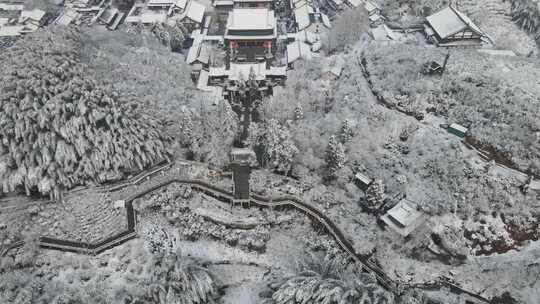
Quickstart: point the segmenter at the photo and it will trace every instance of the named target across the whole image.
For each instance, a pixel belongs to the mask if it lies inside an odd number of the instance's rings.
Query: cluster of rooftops
[[[9,2],[0,2],[0,37],[14,37],[35,31],[45,22],[45,18],[46,12],[39,9],[24,9],[24,1],[11,1]]]
[[[212,0],[211,7],[195,0],[137,0],[132,6],[125,8],[112,7],[110,0],[65,0],[63,10],[53,22],[66,25],[72,24],[95,23],[102,24],[114,31],[121,23],[142,24],[166,23],[173,25],[180,23],[190,33],[187,45],[186,62],[192,66],[192,75],[200,90],[212,92],[222,91],[224,82],[236,82],[254,73],[257,80],[271,85],[280,83],[285,80],[287,70],[299,59],[309,59],[319,56],[318,52],[322,48],[321,33],[332,26],[329,8],[320,3],[325,3],[337,10],[362,6],[367,10],[372,26],[372,34],[376,40],[397,40],[400,36],[386,26],[380,7],[370,0],[328,0],[324,1],[302,0],[291,0],[287,2],[278,2],[274,0]],[[427,40],[440,46],[455,46],[480,44],[487,35],[466,16],[455,8],[450,6],[426,18],[423,28]],[[20,0],[2,0],[10,3],[0,3],[0,36],[14,36],[33,31],[43,25],[46,13],[40,9],[26,10]],[[339,65],[329,64],[328,70],[332,71],[333,77],[338,76],[342,67],[341,61],[331,60]],[[225,57],[220,63],[215,58],[216,51]],[[220,85],[222,89],[216,89],[215,85]]]

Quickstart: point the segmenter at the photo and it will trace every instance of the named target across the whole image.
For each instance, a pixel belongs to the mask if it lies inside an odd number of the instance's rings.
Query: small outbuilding
[[[295,41],[287,45],[287,60],[288,64],[292,64],[295,61],[302,58],[308,60],[312,59],[312,54],[311,49],[309,45],[303,42],[299,41]]]
[[[356,173],[355,176],[354,181],[357,186],[363,191],[366,191],[373,182],[373,179],[361,173]]]
[[[466,135],[468,131],[468,129],[456,123],[452,123],[448,128],[447,131],[461,138],[464,138]]]
[[[398,204],[389,210],[386,214],[381,217],[381,219],[385,224],[404,237],[406,237],[412,232],[425,222],[425,218],[423,212],[419,211],[417,207],[416,203],[406,199],[402,199]]]

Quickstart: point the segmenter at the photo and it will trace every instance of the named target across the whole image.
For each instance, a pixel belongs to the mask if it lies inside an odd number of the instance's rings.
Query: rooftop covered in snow
[[[466,29],[469,29],[479,35],[483,36],[484,34],[480,28],[476,25],[465,15],[452,7],[450,6],[434,14],[427,17],[426,19],[428,23],[438,36],[442,39],[450,36],[460,32]]]
[[[229,14],[227,22],[226,39],[272,39],[276,37],[276,18],[273,11],[266,8],[241,8],[237,9],[233,9]]]

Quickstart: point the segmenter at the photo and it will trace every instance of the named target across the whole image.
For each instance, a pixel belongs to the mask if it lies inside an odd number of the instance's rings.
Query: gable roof
[[[287,63],[291,63],[301,58],[311,59],[312,57],[311,51],[309,45],[303,42],[299,41],[295,41],[293,42],[288,44],[287,47]]]
[[[202,70],[200,73],[197,83],[197,89],[204,91],[210,91],[214,90],[212,88],[208,86],[209,75],[208,71]]]
[[[227,25],[227,29],[234,30],[253,30],[274,29],[276,25],[276,19],[273,11],[266,8],[254,8],[252,9],[245,8],[241,9],[233,9],[229,14]]]
[[[175,3],[174,0],[149,0],[147,4],[147,6],[170,6],[174,4]]]
[[[24,29],[24,26],[20,26],[16,25],[18,26],[4,26],[0,28],[0,37],[8,37],[19,36]]]
[[[146,11],[140,15],[140,22],[144,24],[157,23],[163,23],[167,19],[166,12],[167,11],[160,12],[156,12]]]
[[[295,20],[298,26],[299,31],[304,29],[310,26],[311,22],[310,22],[308,5],[304,5],[300,7],[295,9],[294,10]]]
[[[203,36],[197,36],[194,41],[193,44],[189,50],[186,58],[186,62],[189,64],[195,63],[197,61],[202,62],[200,63],[208,64],[209,60],[209,55],[208,51],[206,47],[202,41]]]
[[[427,17],[427,21],[440,38],[445,38],[468,28],[480,35],[484,36],[484,34],[479,27],[474,24],[467,16],[450,6],[434,14]]]
[[[347,0],[348,3],[352,6],[356,8],[357,7],[361,5],[362,3],[362,1],[360,0]]]
[[[185,9],[185,8],[187,4],[187,0],[178,0],[175,2],[175,6],[181,9]]]
[[[186,10],[185,16],[194,21],[198,23],[202,23],[204,15],[205,10],[205,6],[197,2],[192,0],[189,4],[187,9]]]
[[[0,3],[0,10],[4,10],[9,11],[9,10],[16,11],[21,11],[24,9],[24,5],[22,4],[14,4]]]
[[[45,11],[38,9],[35,9],[31,10],[24,10],[22,11],[20,16],[20,20],[23,21],[27,19],[30,19],[35,21],[40,22],[45,15],[46,13]]]

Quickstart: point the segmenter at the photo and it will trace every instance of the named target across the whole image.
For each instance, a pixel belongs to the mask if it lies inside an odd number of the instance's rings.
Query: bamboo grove
[[[94,79],[91,70],[81,62],[81,38],[78,30],[65,27],[51,27],[23,38],[12,47],[3,51],[0,61],[1,72],[0,77],[0,190],[6,193],[23,188],[28,195],[34,190],[57,199],[62,191],[81,184],[98,183],[121,177],[125,172],[139,170],[168,157],[168,139],[162,132],[159,120],[144,114],[135,101],[126,99],[119,93],[112,90],[111,86]]]

